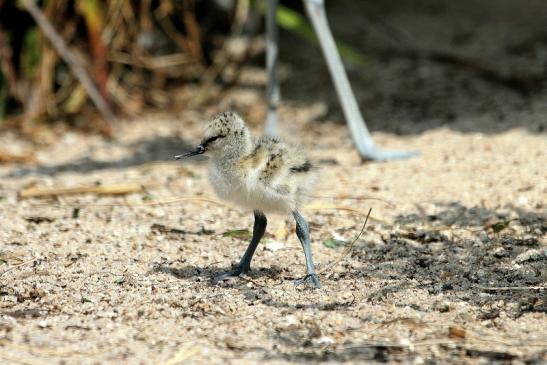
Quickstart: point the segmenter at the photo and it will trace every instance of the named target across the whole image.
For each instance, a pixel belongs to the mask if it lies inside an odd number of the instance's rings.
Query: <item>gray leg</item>
[[[417,155],[417,152],[394,151],[385,151],[377,148],[374,143],[361,114],[357,103],[346,74],[334,40],[328,24],[324,7],[324,0],[303,0],[309,17],[317,35],[332,78],[340,101],[342,105],[343,112],[354,142],[359,153],[364,159],[381,161],[406,158]]]
[[[321,283],[320,285],[319,279],[315,271],[314,266],[311,248],[309,230],[308,224],[298,211],[293,211],[293,215],[296,221],[296,233],[303,247],[305,258],[307,270],[307,275],[304,277],[295,281],[295,285],[299,285],[307,282],[311,284],[315,288],[321,288]]]
[[[258,245],[265,232],[267,221],[266,217],[263,213],[259,211],[255,211],[254,214],[255,220],[254,222],[253,235],[249,244],[246,250],[237,267],[233,270],[229,272],[224,273],[214,277],[213,280],[216,282],[221,281],[230,277],[238,276],[242,274],[246,274],[250,269],[251,260]]]
[[[267,98],[267,107],[265,135],[276,136],[279,134],[277,108],[280,101],[280,95],[279,86],[276,73],[277,71],[278,49],[278,32],[276,18],[276,13],[278,2],[278,0],[268,0],[267,4],[266,23],[267,32],[266,43],[266,59],[267,77],[268,77],[266,94]]]

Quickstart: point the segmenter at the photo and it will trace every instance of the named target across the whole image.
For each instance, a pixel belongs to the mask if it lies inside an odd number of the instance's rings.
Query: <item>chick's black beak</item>
[[[197,155],[202,154],[205,152],[206,152],[206,147],[203,145],[201,144],[197,146],[196,149],[185,154],[175,156],[175,159],[178,160],[189,157]]]

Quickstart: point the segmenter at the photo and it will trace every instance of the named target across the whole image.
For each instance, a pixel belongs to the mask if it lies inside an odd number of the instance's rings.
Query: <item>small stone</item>
[[[515,258],[513,262],[516,263],[522,263],[532,261],[542,261],[547,260],[547,248],[542,248],[544,249],[531,249],[524,252],[520,254]]]
[[[530,202],[529,201],[528,197],[522,195],[517,198],[517,204],[522,205],[526,205]]]
[[[448,303],[446,302],[445,302],[440,305],[438,310],[440,311],[438,312],[445,313],[450,311],[450,307]]]
[[[318,346],[332,344],[335,342],[331,337],[326,336],[322,336],[318,338],[313,338],[311,341],[314,346]]]
[[[520,304],[517,302],[510,302],[512,303],[508,303],[505,308],[506,308],[507,315],[512,318],[518,318],[521,314],[522,313]]]
[[[275,252],[285,247],[285,244],[282,242],[273,240],[268,242],[265,245],[265,249],[266,251]]]
[[[503,247],[499,247],[495,249],[494,249],[493,253],[494,257],[499,258],[505,257],[507,255],[506,251]]]
[[[466,335],[466,332],[464,328],[459,326],[450,326],[449,329],[449,338],[464,339],[465,339]]]
[[[499,309],[495,307],[492,305],[485,305],[480,308],[480,313],[478,317],[479,319],[490,320],[498,317],[499,315]]]
[[[294,325],[298,323],[297,319],[292,315],[288,315],[284,318],[286,325]]]

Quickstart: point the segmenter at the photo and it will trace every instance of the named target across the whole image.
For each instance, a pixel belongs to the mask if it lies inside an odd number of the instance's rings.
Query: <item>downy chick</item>
[[[316,170],[310,161],[298,147],[285,144],[273,137],[263,137],[254,143],[248,129],[243,120],[234,112],[223,112],[214,116],[205,128],[203,139],[194,151],[175,157],[180,159],[200,154],[207,154],[212,158],[209,173],[210,181],[217,195],[242,207],[254,211],[255,220],[252,239],[238,266],[232,271],[216,276],[213,280],[220,281],[232,276],[237,276],[248,273],[253,255],[265,231],[267,223],[266,213],[292,214],[296,222],[296,232],[304,250],[308,275],[295,281],[295,285],[309,283],[316,288],[321,287],[313,262],[308,225],[298,210],[312,188],[316,179]]]

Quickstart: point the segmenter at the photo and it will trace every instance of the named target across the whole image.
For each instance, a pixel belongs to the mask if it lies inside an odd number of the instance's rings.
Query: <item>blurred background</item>
[[[360,107],[377,145],[388,150],[419,150],[419,157],[385,163],[362,161],[352,143],[327,67],[301,0],[281,0],[276,16],[279,27],[280,132],[285,140],[302,144],[322,174],[303,212],[310,225],[315,260],[325,289],[320,291],[294,290],[292,283],[304,268],[292,218],[268,216],[268,230],[249,278],[213,287],[209,279],[238,261],[251,235],[252,215],[219,202],[208,182],[205,160],[175,161],[173,157],[194,147],[202,137],[202,125],[216,112],[232,108],[243,116],[256,136],[262,131],[266,112],[266,88],[264,19],[266,0],[0,0],[0,363],[98,363],[265,363],[406,363],[410,364],[495,363],[545,364],[547,359],[547,233],[547,137],[547,0],[326,0],[327,16]],[[358,237],[369,208],[373,209],[365,231]]]
[[[0,128],[15,130],[31,137],[34,128],[61,126],[111,135],[114,117],[132,117],[149,111],[178,112],[182,110],[232,107],[244,114],[253,123],[262,123],[265,107],[263,97],[265,85],[264,0],[154,0],[132,1],[67,0],[25,1],[0,0]],[[329,20],[367,122],[372,129],[402,134],[419,133],[428,128],[447,125],[460,130],[497,131],[519,126],[536,133],[545,129],[545,90],[547,71],[547,3],[541,0],[449,1],[427,0],[397,1],[362,1],[338,0],[326,2]],[[299,0],[283,0],[277,14],[280,29],[280,74],[284,101],[290,103],[318,103],[313,118],[318,119],[344,120],[315,36]],[[74,62],[87,72],[105,106],[101,114],[85,87],[68,64],[66,55],[54,48],[29,11],[32,4],[57,30],[63,43],[74,53]],[[489,117],[469,122],[457,122],[471,115]]]

